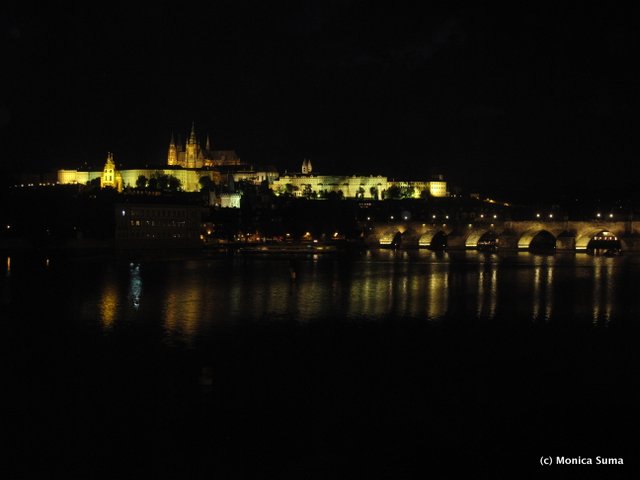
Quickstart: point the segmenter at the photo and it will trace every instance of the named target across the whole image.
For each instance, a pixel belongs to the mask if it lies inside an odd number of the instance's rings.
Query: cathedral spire
[[[167,164],[170,165],[176,165],[179,163],[178,158],[178,152],[174,139],[174,135],[172,131],[171,136],[171,138],[168,151]]]
[[[189,139],[189,143],[196,143],[195,123],[193,120],[192,125],[192,127]]]
[[[201,156],[200,147],[197,141],[195,130],[195,122],[193,122],[191,131],[189,139],[186,146],[185,153],[185,168],[197,168],[201,167]]]
[[[207,152],[211,150],[211,148],[209,134],[207,134],[206,139],[206,143],[205,148]]]

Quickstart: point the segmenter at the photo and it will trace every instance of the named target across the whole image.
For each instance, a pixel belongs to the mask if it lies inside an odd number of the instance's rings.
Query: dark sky
[[[638,176],[637,106],[638,10],[601,2],[597,8],[573,2],[500,7],[460,6],[455,2],[362,2],[358,1],[254,2],[235,0],[193,4],[175,2],[169,6],[86,2],[34,5],[15,1],[2,8],[3,60],[0,112],[3,168],[18,163],[26,168],[46,168],[102,162],[110,150],[124,166],[164,161],[170,133],[186,134],[194,120],[199,133],[209,132],[216,148],[235,148],[242,158],[256,164],[270,163],[281,169],[298,169],[303,157],[311,158],[317,172],[374,173],[417,179],[438,169],[454,182],[468,188],[503,189],[555,189],[580,183],[595,186],[633,182]]]

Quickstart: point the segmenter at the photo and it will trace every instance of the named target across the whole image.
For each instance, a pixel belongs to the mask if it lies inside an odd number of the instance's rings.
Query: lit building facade
[[[220,174],[217,170],[202,169],[204,170],[194,169],[168,168],[156,169],[127,169],[117,170],[114,164],[109,165],[109,161],[113,162],[112,154],[108,159],[103,171],[73,170],[58,170],[57,180],[59,184],[77,184],[84,185],[99,178],[102,188],[109,187],[115,188],[119,191],[126,187],[131,188],[136,187],[138,179],[143,176],[149,180],[153,176],[164,175],[176,177],[180,182],[181,190],[188,192],[195,192],[200,190],[202,186],[200,182],[201,177],[206,176],[210,178],[213,183],[219,183],[220,179]],[[113,176],[114,180],[110,180]]]
[[[310,160],[304,160],[302,166],[302,174],[282,175],[272,183],[271,188],[278,194],[289,193],[299,197],[306,196],[310,194],[321,197],[330,192],[341,192],[344,198],[382,199],[386,191],[393,186],[408,189],[413,189],[412,198],[420,198],[424,190],[434,197],[447,197],[447,183],[440,175],[436,181],[398,181],[390,180],[385,176],[362,176],[358,175],[348,176],[324,175],[311,175],[312,168]]]

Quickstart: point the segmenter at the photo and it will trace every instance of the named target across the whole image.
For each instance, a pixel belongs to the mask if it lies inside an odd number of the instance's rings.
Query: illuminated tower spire
[[[311,160],[309,159],[304,159],[302,164],[302,168],[301,170],[303,174],[310,174],[312,171],[312,167]]]
[[[196,168],[196,164],[198,157],[199,150],[196,137],[195,128],[195,122],[193,122],[191,131],[186,147],[186,168]]]
[[[177,165],[178,163],[178,157],[177,148],[174,139],[174,135],[172,131],[171,136],[171,138],[169,147],[167,164],[170,165]]]
[[[207,133],[206,140],[205,150],[208,152],[211,150],[211,147],[209,135]]]

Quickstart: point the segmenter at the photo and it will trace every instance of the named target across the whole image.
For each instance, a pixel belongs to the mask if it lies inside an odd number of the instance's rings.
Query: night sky
[[[79,166],[85,162],[101,165],[110,150],[118,163],[128,166],[165,162],[170,133],[186,136],[193,120],[202,139],[207,131],[216,149],[236,149],[243,159],[254,164],[272,164],[280,170],[298,170],[303,158],[311,158],[318,173],[382,174],[397,178],[421,179],[437,171],[464,188],[504,192],[564,189],[582,185],[598,187],[632,183],[638,176],[637,106],[638,10],[602,2],[598,8],[573,2],[490,8],[477,6],[455,7],[453,1],[418,6],[397,2],[326,1],[288,2],[250,2],[235,0],[198,4],[146,5],[85,2],[64,6],[57,1],[37,6],[15,1],[2,8],[2,61],[0,109],[2,151],[0,168],[44,169]]]

